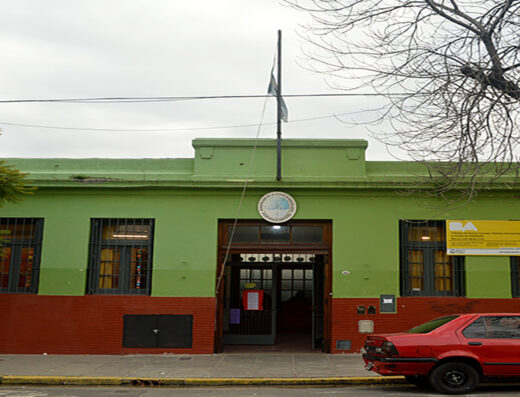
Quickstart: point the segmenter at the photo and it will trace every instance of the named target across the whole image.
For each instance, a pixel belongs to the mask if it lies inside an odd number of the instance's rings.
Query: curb
[[[64,376],[25,376],[8,375],[0,377],[0,385],[55,385],[100,386],[167,386],[172,387],[201,386],[331,386],[364,385],[401,384],[407,383],[404,377],[399,376],[385,377],[334,377],[312,378],[160,378],[110,377],[86,377]]]

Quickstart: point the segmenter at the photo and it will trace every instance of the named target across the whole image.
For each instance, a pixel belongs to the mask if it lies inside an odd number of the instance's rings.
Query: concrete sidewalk
[[[358,384],[404,383],[404,377],[381,377],[373,372],[366,371],[360,354],[333,355],[317,353],[234,353],[232,354],[198,355],[90,355],[0,355],[0,384],[38,384],[117,385],[177,385],[181,386],[226,385],[336,385]]]

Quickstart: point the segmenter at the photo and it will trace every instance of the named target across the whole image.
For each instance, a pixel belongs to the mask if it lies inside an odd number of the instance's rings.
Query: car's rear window
[[[446,316],[435,319],[422,324],[415,327],[407,331],[407,333],[428,333],[449,322],[458,317],[460,317],[457,315],[449,315],[451,316]]]

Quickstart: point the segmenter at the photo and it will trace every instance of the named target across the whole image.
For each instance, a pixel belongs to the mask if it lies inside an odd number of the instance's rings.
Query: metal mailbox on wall
[[[396,313],[396,299],[395,295],[380,295],[380,313]]]

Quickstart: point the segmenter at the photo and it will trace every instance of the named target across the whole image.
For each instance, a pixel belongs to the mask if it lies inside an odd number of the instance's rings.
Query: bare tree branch
[[[429,169],[430,178],[420,184],[432,194],[453,199],[455,192],[459,193],[457,204],[470,200],[479,191],[506,180],[510,182],[518,178],[520,131],[520,0],[281,0],[312,15],[314,23],[306,28],[304,36],[311,45],[307,52],[312,70],[326,74],[334,86],[348,90],[369,87],[387,98],[387,105],[372,122],[380,140],[405,150],[413,160],[424,162]],[[386,95],[401,91],[401,96]]]
[[[449,1],[455,6],[452,8],[445,6],[441,3],[438,3],[432,0],[425,0],[427,4],[431,7],[431,9],[442,17],[478,35],[483,33],[483,26],[477,21],[461,11],[454,0]],[[471,23],[471,25],[467,24],[460,20],[450,15],[450,13],[454,14]]]

